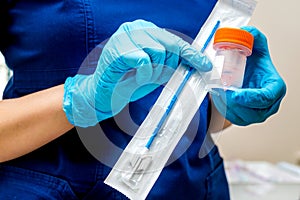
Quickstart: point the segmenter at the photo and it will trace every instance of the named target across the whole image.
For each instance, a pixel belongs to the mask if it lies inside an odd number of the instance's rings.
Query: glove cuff
[[[67,78],[64,85],[63,109],[69,122],[75,126],[84,127],[94,126],[99,122],[110,117],[112,115],[107,113],[107,114],[100,111],[95,108],[94,102],[90,100],[95,99],[95,93],[90,88],[89,81],[90,77],[85,75],[75,75],[77,76]]]
[[[73,97],[73,94],[74,88],[72,87],[74,83],[73,78],[69,77],[68,77],[65,82],[64,87],[64,91],[63,102],[62,106],[68,120],[72,125],[75,125],[74,121],[72,105],[73,105],[72,101]]]

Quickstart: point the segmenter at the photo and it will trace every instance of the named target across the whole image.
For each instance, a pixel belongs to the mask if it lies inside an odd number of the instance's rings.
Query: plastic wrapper
[[[125,149],[115,165],[106,179],[105,183],[121,192],[131,199],[145,199],[162,171],[174,149],[187,128],[209,90],[209,83],[213,73],[218,73],[219,69],[214,69],[208,73],[199,73],[181,64],[175,72],[164,88],[158,99],[132,139]],[[215,52],[210,41],[213,32],[216,27],[228,26],[233,27],[239,27],[247,24],[252,14],[256,4],[255,0],[219,0],[215,6],[211,14],[201,29],[192,45],[202,51],[212,60],[214,56]]]

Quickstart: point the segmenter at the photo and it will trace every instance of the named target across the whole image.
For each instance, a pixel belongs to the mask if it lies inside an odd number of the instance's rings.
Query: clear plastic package
[[[147,116],[130,142],[125,149],[110,173],[104,182],[108,185],[116,189],[126,195],[129,199],[141,200],[146,198],[167,162],[176,146],[188,127],[191,121],[211,87],[209,86],[211,75],[214,71],[218,72],[219,68],[210,73],[200,73],[184,65],[179,65],[168,82]],[[212,61],[215,55],[215,50],[213,49],[211,39],[218,27],[240,27],[248,23],[256,5],[256,0],[219,0],[216,4],[213,10],[198,34],[192,45],[198,50],[204,52]],[[217,78],[220,80],[220,73]]]

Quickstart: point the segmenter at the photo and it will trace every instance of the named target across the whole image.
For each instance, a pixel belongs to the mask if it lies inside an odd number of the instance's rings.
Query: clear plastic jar
[[[217,30],[215,34],[213,47],[216,51],[214,62],[215,67],[219,69],[221,81],[219,86],[217,86],[221,88],[234,90],[242,87],[247,57],[251,55],[253,46],[254,38],[252,34],[244,30],[236,28],[229,28],[221,28]]]

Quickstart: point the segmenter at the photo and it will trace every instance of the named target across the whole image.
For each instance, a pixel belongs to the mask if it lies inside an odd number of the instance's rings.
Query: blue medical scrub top
[[[97,59],[82,64],[91,51],[100,43],[111,36],[122,23],[140,19],[150,21],[160,27],[175,30],[188,36],[194,38],[215,5],[216,0],[164,0],[140,1],[128,0],[124,1],[116,0],[48,0],[44,1],[30,0],[3,0],[0,4],[0,50],[5,56],[7,65],[13,70],[13,76],[6,87],[3,97],[6,99],[19,97],[64,83],[67,77],[76,75],[80,66],[83,73],[93,73]],[[88,133],[92,128],[87,128],[85,132],[75,128],[59,138],[40,148],[22,157],[0,164],[0,199],[105,199],[126,199],[123,195],[103,183],[111,168],[98,160],[87,150],[80,138],[80,132]],[[147,198],[152,199],[228,199],[228,188],[222,161],[215,146],[205,158],[199,158],[199,152],[205,137],[209,120],[209,101],[206,97],[189,128],[174,152],[173,157],[180,156],[172,163],[165,168]],[[163,88],[160,87],[149,95],[135,102],[130,103],[128,107],[132,120],[137,124],[141,124]],[[100,122],[101,129],[105,132],[107,138],[119,147],[124,148],[132,137],[119,127],[113,118]],[[181,156],[180,149],[188,148]],[[211,142],[209,136],[206,141]],[[192,127],[198,127],[195,131]]]

